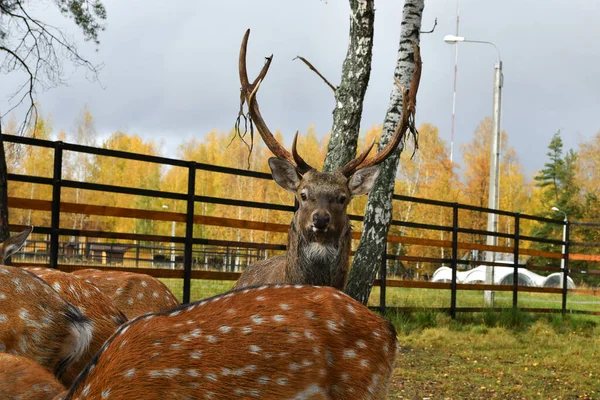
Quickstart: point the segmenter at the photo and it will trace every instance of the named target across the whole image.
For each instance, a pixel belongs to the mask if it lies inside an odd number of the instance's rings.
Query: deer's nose
[[[327,213],[315,213],[313,216],[313,224],[315,228],[320,229],[326,229],[330,221],[330,215]]]

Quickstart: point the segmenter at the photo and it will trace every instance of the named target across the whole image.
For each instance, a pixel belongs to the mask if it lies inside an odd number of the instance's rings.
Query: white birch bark
[[[328,149],[323,168],[323,172],[331,172],[345,164],[356,156],[356,152],[364,98],[370,77],[373,41],[374,9],[374,0],[350,0],[350,27],[348,51],[342,67],[342,75],[341,82],[335,93],[336,106],[333,112],[333,122],[331,138],[328,145]]]
[[[365,305],[368,300],[374,279],[380,266],[392,217],[392,198],[396,173],[399,162],[399,157],[403,147],[402,142],[389,158],[380,165],[381,172],[373,189],[369,195],[363,227],[362,237],[354,258],[345,292]],[[414,66],[414,58],[412,41],[419,44],[421,22],[424,5],[424,0],[406,0],[404,4],[401,26],[401,34],[395,76],[406,88],[410,87]],[[392,82],[392,90],[389,107],[384,121],[382,137],[379,143],[379,149],[383,148],[389,141],[400,119],[402,100],[400,90]]]

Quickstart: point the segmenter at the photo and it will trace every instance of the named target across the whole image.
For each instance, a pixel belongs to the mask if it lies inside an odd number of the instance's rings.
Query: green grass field
[[[400,350],[388,397],[394,399],[600,399],[600,373],[597,367],[600,361],[599,321],[598,317],[578,316],[539,315],[507,312],[500,313],[484,313],[461,315],[454,322],[446,315],[429,312],[416,313],[410,316],[398,315],[390,316],[399,333]]]
[[[448,315],[425,310],[410,314],[387,314],[398,331],[400,350],[388,397],[394,399],[600,399],[600,372],[597,367],[600,363],[600,318],[595,316],[548,314],[512,313],[512,292],[496,292],[496,305],[507,309],[500,313],[459,313],[456,320],[451,320]],[[448,307],[450,303],[450,290],[387,288],[387,304],[391,306],[434,307]],[[234,281],[215,281],[193,280],[191,290],[192,301],[226,292],[232,288]],[[553,294],[519,293],[519,307],[561,308],[561,296]],[[577,295],[569,295],[568,308],[600,311],[600,297]],[[483,291],[459,291],[456,304],[460,307],[483,307]],[[162,279],[178,298],[182,299],[182,279]],[[369,305],[379,305],[379,288],[374,287]]]

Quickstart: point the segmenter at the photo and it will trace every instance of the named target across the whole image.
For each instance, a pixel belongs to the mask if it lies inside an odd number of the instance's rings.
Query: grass
[[[387,288],[386,297],[386,305],[391,306],[398,306],[424,308],[449,307],[451,294],[450,290],[399,288]],[[518,306],[530,308],[547,308],[560,309],[562,305],[562,294],[537,293],[521,292],[518,295]],[[585,295],[574,293],[569,293],[567,299],[567,308],[575,310],[600,311],[600,296]],[[457,307],[484,307],[483,296],[483,291],[472,291],[462,290],[457,292]],[[512,307],[512,292],[495,292],[495,306],[507,308]],[[379,287],[373,287],[368,305],[379,305],[379,298],[380,292]]]
[[[600,332],[599,321],[593,317],[581,316],[535,315],[520,312],[484,313],[463,315],[453,322],[447,315],[424,311],[409,315],[389,315],[399,332],[400,350],[388,397],[392,399],[572,399],[600,399],[600,373],[597,368],[600,357],[600,342],[596,339]]]

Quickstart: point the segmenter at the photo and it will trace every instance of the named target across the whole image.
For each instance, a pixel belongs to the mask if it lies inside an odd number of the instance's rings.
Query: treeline
[[[533,177],[526,177],[514,148],[510,146],[507,133],[503,131],[500,185],[500,209],[561,219],[564,215],[550,210],[554,206],[565,212],[571,220],[595,220],[600,210],[599,194],[600,180],[600,133],[574,150],[564,151],[559,132],[549,145],[547,164]],[[409,141],[402,157],[394,191],[398,194],[487,207],[488,201],[491,134],[491,119],[484,119],[475,131],[472,140],[461,148],[461,160],[450,161],[448,143],[441,139],[437,127],[423,123],[419,129],[419,149],[413,154],[413,144]],[[65,179],[148,189],[185,193],[187,189],[187,169],[108,157],[65,152],[62,174]],[[217,165],[268,172],[267,159],[272,156],[259,138],[255,138],[252,152],[247,148],[248,136],[242,140],[233,132],[214,131],[205,136],[183,141],[178,148],[178,158]],[[76,120],[73,131],[54,131],[49,117],[39,119],[27,135],[42,139],[55,140],[151,155],[162,155],[163,143],[144,139],[136,134],[115,132],[105,139],[99,140],[91,112],[85,107]],[[294,197],[268,180],[242,177],[204,171],[197,171],[196,194],[200,195],[292,205]],[[63,188],[62,201],[84,204],[105,205],[186,213],[186,204],[182,201]],[[61,226],[76,229],[86,229],[147,234],[170,235],[172,226],[169,222],[69,214],[61,216]],[[54,150],[6,143],[9,172],[37,176],[52,177]],[[288,224],[291,218],[290,213],[199,203],[196,207],[196,214],[248,220]],[[451,225],[453,210],[409,202],[395,201],[393,219],[439,225]],[[278,233],[195,225],[195,237],[258,242],[284,242],[284,234]],[[328,136],[319,139],[315,131],[310,129],[299,136],[298,150],[312,166],[320,167],[324,160]],[[9,197],[50,200],[52,189],[44,185],[10,182]],[[10,209],[10,223],[50,226],[49,212]],[[412,245],[391,247],[396,254],[430,257],[450,257],[449,249]],[[548,224],[522,224],[521,234],[561,239],[561,227]],[[392,226],[390,233],[423,238],[451,240],[449,232],[419,230]],[[485,230],[487,225],[487,213],[461,211],[459,218],[461,227]],[[401,270],[408,274],[431,274],[439,265],[412,263],[402,266]],[[573,233],[579,241],[598,241],[595,229],[577,229]],[[350,203],[349,214],[363,215],[366,199],[364,195]],[[500,217],[498,231],[514,234],[512,218]],[[361,140],[360,147],[381,133],[381,127],[376,126],[367,131]],[[459,239],[466,242],[485,243],[485,236],[462,234]],[[175,226],[177,236],[184,236],[184,223]],[[559,246],[537,246],[545,250],[560,251]],[[477,258],[482,254],[463,253],[460,257]],[[510,239],[500,237],[499,245],[510,245]],[[5,132],[15,131],[16,123],[9,123]],[[354,230],[360,230],[360,224],[354,223]],[[546,259],[544,263],[557,263]]]

